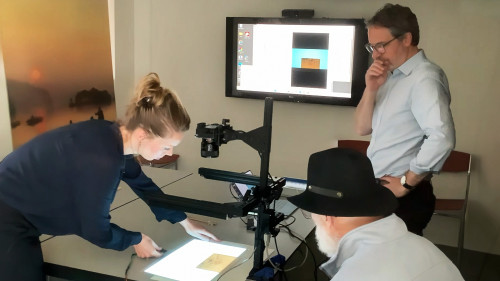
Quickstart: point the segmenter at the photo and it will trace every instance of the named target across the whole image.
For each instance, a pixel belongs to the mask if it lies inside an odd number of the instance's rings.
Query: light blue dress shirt
[[[425,172],[439,172],[449,154],[455,145],[455,130],[450,107],[450,95],[447,77],[441,68],[427,59],[425,53],[421,50],[389,75],[385,84],[381,86],[377,94],[372,121],[372,135],[367,154],[372,162],[376,177],[387,175],[399,177],[409,170],[417,174],[421,174]]]
[[[333,253],[328,261],[320,266],[320,269],[330,277],[332,281],[426,281],[460,281],[464,280],[456,266],[430,241],[422,237],[409,232],[404,222],[394,214],[387,217],[359,227],[347,232],[340,240],[337,252]]]

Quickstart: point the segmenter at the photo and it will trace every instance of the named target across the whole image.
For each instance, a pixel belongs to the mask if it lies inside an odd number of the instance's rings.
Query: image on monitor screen
[[[328,59],[329,33],[309,33],[295,32],[292,34],[291,79],[290,87],[295,87],[327,89]]]
[[[227,18],[226,57],[226,97],[263,98],[270,96],[277,100],[345,105],[357,105],[364,88],[364,74],[368,65],[368,54],[364,48],[367,38],[363,19],[296,19],[274,18]]]

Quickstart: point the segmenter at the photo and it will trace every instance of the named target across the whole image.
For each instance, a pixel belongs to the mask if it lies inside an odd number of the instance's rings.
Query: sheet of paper
[[[216,272],[220,273],[223,270],[236,259],[236,257],[220,254],[214,253],[200,264],[196,267],[198,268]]]

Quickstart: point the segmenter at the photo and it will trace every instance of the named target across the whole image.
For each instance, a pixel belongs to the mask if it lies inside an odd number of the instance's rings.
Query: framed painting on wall
[[[115,121],[116,117],[116,110],[114,94],[113,74],[108,7],[108,1],[96,0],[16,0],[16,1],[0,1],[0,41],[4,64],[12,137],[13,148],[15,149],[35,136],[55,128],[90,119],[103,119]]]

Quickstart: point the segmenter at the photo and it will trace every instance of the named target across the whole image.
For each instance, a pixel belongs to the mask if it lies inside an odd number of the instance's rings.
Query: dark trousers
[[[43,258],[39,238],[40,234],[37,230],[21,213],[7,205],[0,200],[0,280],[45,281],[45,276],[43,272]]]
[[[399,207],[395,212],[405,223],[409,231],[421,236],[423,235],[423,229],[426,227],[432,216],[435,208],[435,196],[433,193],[433,187],[430,181],[422,181],[416,188],[407,195],[398,199],[399,203]]]

